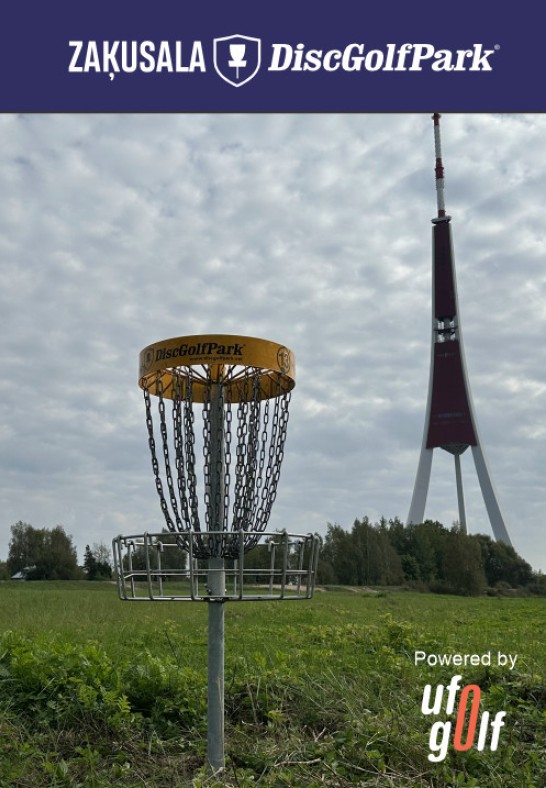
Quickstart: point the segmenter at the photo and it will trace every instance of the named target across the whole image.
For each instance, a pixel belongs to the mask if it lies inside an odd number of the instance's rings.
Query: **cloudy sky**
[[[293,395],[286,453],[270,527],[324,532],[328,521],[349,528],[356,517],[407,517],[422,437],[429,371],[431,266],[431,219],[435,214],[433,129],[430,115],[318,115],[0,115],[0,258],[3,335],[0,410],[0,558],[6,558],[11,525],[20,519],[40,528],[62,524],[78,546],[80,561],[86,543],[109,542],[116,534],[160,530],[163,524],[149,461],[141,393],[137,385],[137,358],[141,348],[160,339],[202,333],[228,333],[265,337],[295,350],[298,383]],[[546,379],[544,341],[546,333],[546,115],[447,115],[442,120],[447,209],[451,213],[466,359],[483,443],[513,545],[536,569],[546,570],[544,470],[546,466]],[[426,515],[449,526],[458,518],[452,456],[436,449]],[[492,535],[469,451],[462,458],[469,530]]]

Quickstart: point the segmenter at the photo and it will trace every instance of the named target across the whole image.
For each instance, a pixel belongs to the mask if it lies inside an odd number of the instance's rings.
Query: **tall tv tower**
[[[439,113],[433,114],[436,163],[435,169],[438,215],[433,220],[432,332],[430,374],[423,440],[412,499],[407,523],[423,523],[434,449],[441,448],[454,456],[459,519],[463,532],[467,531],[460,457],[470,445],[484,501],[495,538],[507,544],[511,544],[494,488],[479,435],[467,374],[459,314],[454,260],[451,233],[450,216],[446,215],[444,199],[444,170],[442,162]]]

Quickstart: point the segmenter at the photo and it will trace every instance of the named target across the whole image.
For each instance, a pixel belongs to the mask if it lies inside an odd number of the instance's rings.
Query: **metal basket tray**
[[[177,534],[167,532],[116,537],[112,542],[119,597],[129,601],[197,601],[210,602],[287,600],[310,599],[313,595],[321,540],[319,536],[311,534],[304,535],[285,532],[247,532],[190,531]],[[219,557],[218,567],[212,567],[210,560],[197,557],[202,551],[203,542]],[[260,539],[262,543],[250,551],[245,550],[245,543],[249,537]],[[212,592],[211,587],[224,589],[223,593]]]

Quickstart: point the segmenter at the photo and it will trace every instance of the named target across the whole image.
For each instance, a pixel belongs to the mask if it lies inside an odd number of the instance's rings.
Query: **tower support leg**
[[[422,523],[424,519],[424,514],[430,479],[433,453],[433,449],[428,449],[423,445],[420,456],[416,478],[413,494],[408,517],[408,524],[412,523],[417,524]]]
[[[460,454],[454,454],[455,466],[457,494],[459,518],[459,524],[464,534],[467,534],[467,528],[465,506],[463,486],[462,479]]]
[[[483,450],[479,444],[472,447],[472,451],[478,478],[491,525],[496,540],[501,541],[510,546],[512,546],[497,499],[496,493],[491,478]]]

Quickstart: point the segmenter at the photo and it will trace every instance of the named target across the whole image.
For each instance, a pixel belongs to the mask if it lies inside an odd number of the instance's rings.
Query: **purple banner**
[[[1,70],[0,103],[1,111],[182,112],[287,112],[482,111],[545,111],[545,92],[537,89],[542,73],[541,25],[534,22],[529,0],[507,13],[496,3],[431,4],[339,2],[328,4],[281,2],[188,3],[160,0],[150,4],[96,0],[92,3],[57,1],[49,4],[21,2],[4,11],[0,57]]]

